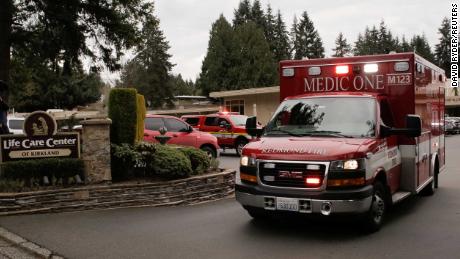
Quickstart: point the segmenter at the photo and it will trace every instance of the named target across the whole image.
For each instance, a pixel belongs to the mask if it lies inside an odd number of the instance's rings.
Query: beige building
[[[278,85],[273,87],[254,88],[237,90],[216,92],[211,92],[210,97],[222,100],[221,101],[221,110],[236,112],[249,116],[257,116],[258,121],[264,125],[269,121],[279,104],[279,99],[280,97],[279,92],[280,90]]]

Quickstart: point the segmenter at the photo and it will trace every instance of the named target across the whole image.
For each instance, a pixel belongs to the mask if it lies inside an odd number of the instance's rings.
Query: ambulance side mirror
[[[257,128],[257,117],[253,116],[254,117],[249,117],[246,121],[246,126],[245,124],[246,131],[250,136],[255,137],[259,137],[262,135],[263,129]]]
[[[380,137],[384,138],[393,135],[402,135],[410,137],[419,137],[421,134],[421,125],[422,125],[420,116],[418,115],[407,115],[406,118],[406,128],[391,128],[384,125],[380,125]]]
[[[411,137],[417,137],[421,136],[422,123],[419,115],[410,115],[410,114],[406,116],[406,123],[407,131],[408,129],[407,135]]]

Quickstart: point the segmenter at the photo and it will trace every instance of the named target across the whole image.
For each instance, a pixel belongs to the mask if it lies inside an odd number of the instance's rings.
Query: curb
[[[60,256],[49,250],[34,243],[27,240],[22,237],[15,234],[9,231],[2,227],[0,227],[0,238],[2,238],[13,245],[14,246],[21,250],[25,251],[39,258],[52,259],[64,259],[64,257]]]

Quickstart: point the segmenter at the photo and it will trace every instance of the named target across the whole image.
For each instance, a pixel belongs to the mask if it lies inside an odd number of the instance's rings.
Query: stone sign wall
[[[81,123],[83,127],[82,134],[82,152],[81,157],[85,164],[85,181],[88,183],[94,183],[109,182],[112,180],[111,173],[110,148],[110,131],[111,119],[92,119],[83,121]]]

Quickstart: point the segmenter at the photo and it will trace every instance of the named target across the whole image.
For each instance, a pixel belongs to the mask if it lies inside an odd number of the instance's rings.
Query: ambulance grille
[[[310,176],[320,177],[322,183],[324,182],[326,167],[324,164],[305,163],[290,163],[278,162],[274,163],[270,162],[259,162],[259,177],[261,182],[266,185],[271,186],[280,187],[307,188],[311,189],[311,187],[307,187],[305,183],[306,178]],[[318,169],[307,169],[313,167]],[[322,186],[320,186],[316,189],[318,189]]]

